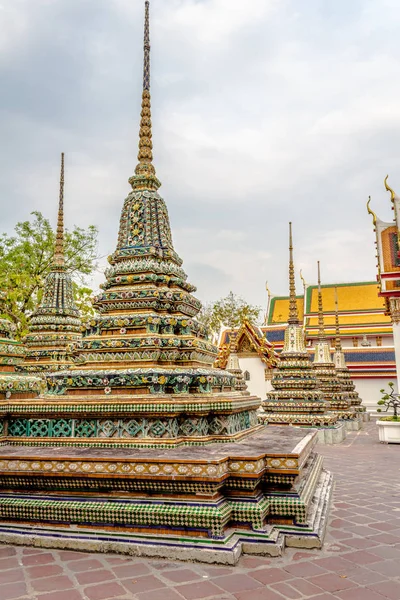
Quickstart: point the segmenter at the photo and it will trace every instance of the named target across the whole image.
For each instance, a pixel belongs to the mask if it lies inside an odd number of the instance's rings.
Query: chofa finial
[[[367,206],[366,204],[368,213],[369,214],[372,216],[373,224],[375,227],[377,223],[377,216],[374,211],[370,208],[371,196],[368,197]]]

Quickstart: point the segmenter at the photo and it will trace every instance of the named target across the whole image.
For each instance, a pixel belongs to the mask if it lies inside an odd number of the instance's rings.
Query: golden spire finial
[[[152,147],[151,99],[150,94],[150,45],[149,22],[149,0],[145,0],[144,38],[143,86],[139,140],[138,164],[135,170],[135,175],[128,180],[133,189],[150,189],[157,190],[161,184],[156,175],[155,169],[152,163],[153,160]]]
[[[64,217],[63,213],[64,191],[64,153],[61,153],[61,163],[60,180],[59,199],[59,203],[57,225],[55,247],[53,262],[53,266],[58,267],[64,268],[65,264],[64,255]]]
[[[342,350],[340,334],[339,319],[338,297],[337,287],[336,285],[334,289],[335,293],[335,329],[336,333],[335,344],[335,348],[337,352],[341,352]]]
[[[320,267],[320,261],[317,261],[318,269],[318,318],[319,332],[319,336],[320,340],[325,340],[324,322],[323,311],[322,292],[321,288]]]
[[[377,221],[377,217],[374,211],[370,208],[371,196],[368,197],[367,206],[367,210],[369,214],[371,214],[373,222],[374,227],[376,227]]]
[[[384,180],[385,189],[390,192],[391,196],[391,200],[393,203],[396,195],[393,189],[389,186],[387,182],[389,175],[386,175],[385,179]]]
[[[296,296],[295,283],[294,263],[293,258],[293,252],[292,229],[292,224],[293,223],[289,222],[289,313],[288,324],[298,324],[299,321]]]

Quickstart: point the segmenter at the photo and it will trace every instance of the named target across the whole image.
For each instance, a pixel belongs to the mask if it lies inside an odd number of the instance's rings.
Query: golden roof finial
[[[299,324],[299,319],[297,305],[295,285],[295,277],[293,257],[292,225],[289,221],[289,294],[289,313],[288,324]]]
[[[396,195],[393,189],[389,186],[387,182],[389,175],[386,175],[385,179],[384,180],[385,189],[390,192],[391,196],[391,200],[393,203]]]
[[[307,286],[306,280],[305,279],[302,273],[302,272],[301,268],[299,273],[302,281],[303,285],[304,292]]]
[[[64,153],[61,153],[61,163],[60,180],[59,199],[59,203],[57,225],[55,246],[55,250],[53,260],[53,266],[60,268],[64,268],[65,264],[64,255],[64,217],[63,213],[64,191]]]
[[[335,332],[336,330],[335,347],[336,351],[341,352],[342,350],[340,334],[339,319],[338,298],[337,286],[336,285],[334,289],[335,293]]]
[[[319,332],[319,336],[320,340],[325,340],[324,321],[323,311],[322,292],[321,288],[320,267],[320,261],[317,261],[318,269],[318,318]]]
[[[377,221],[377,217],[374,211],[370,208],[371,196],[368,197],[367,206],[367,210],[369,214],[371,214],[373,222],[374,227],[376,227]]]
[[[157,190],[161,184],[156,175],[155,169],[152,163],[153,159],[152,148],[153,148],[152,139],[151,107],[150,86],[150,45],[149,22],[149,0],[145,0],[144,38],[143,86],[139,140],[138,164],[135,170],[135,175],[128,180],[133,189],[150,189]]]

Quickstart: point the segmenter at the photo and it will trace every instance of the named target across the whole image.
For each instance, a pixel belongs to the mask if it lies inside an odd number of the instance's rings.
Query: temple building
[[[390,192],[392,208],[394,212],[394,219],[390,222],[385,222],[378,218],[370,207],[370,197],[367,204],[367,210],[372,216],[376,238],[377,260],[377,278],[379,290],[379,295],[384,303],[387,317],[391,322],[393,326],[393,342],[396,366],[397,368],[397,378],[393,377],[392,381],[397,384],[395,389],[400,389],[399,381],[400,367],[400,279],[399,275],[400,269],[399,234],[400,198],[387,183],[388,177],[387,175],[384,181],[385,189]]]
[[[74,301],[72,279],[65,266],[64,249],[64,155],[62,152],[61,157],[60,188],[55,250],[50,270],[45,280],[42,298],[39,305],[29,319],[29,331],[23,341],[26,348],[26,353],[20,369],[29,372],[38,373],[48,371],[62,370],[72,365],[72,349],[80,342],[82,334],[82,326],[79,312]]]
[[[19,542],[29,536],[31,543],[43,546],[110,551],[133,554],[235,564],[241,553],[279,555],[285,546],[320,547],[323,541],[332,488],[332,476],[323,469],[323,459],[315,450],[317,433],[290,427],[269,427],[258,423],[257,412],[261,400],[238,384],[235,373],[213,367],[218,350],[208,339],[207,332],[195,318],[201,307],[182,267],[182,261],[174,249],[166,204],[157,191],[161,185],[153,166],[150,79],[149,1],[145,2],[143,82],[138,164],[129,182],[132,188],[123,204],[116,250],[110,257],[102,292],[94,300],[100,317],[84,332],[82,343],[74,351],[74,363],[69,369],[45,373],[48,391],[35,399],[11,398],[3,403],[4,436],[0,437],[0,518],[2,522],[2,541]]]
[[[299,316],[296,297],[291,222],[289,228],[289,318],[284,334],[284,345],[271,381],[273,390],[267,393],[266,399],[262,403],[263,413],[259,418],[265,423],[318,427],[320,441],[328,443],[340,443],[346,436],[345,425],[339,421],[341,417],[330,412],[330,403],[326,402],[327,397],[325,380],[322,385],[319,379],[320,371],[315,369],[305,345],[304,332]]]
[[[387,386],[388,381],[396,381],[396,366],[393,342],[393,328],[390,317],[386,312],[385,300],[379,294],[379,286],[375,281],[374,282],[341,283],[321,284],[321,289],[324,311],[324,330],[330,346],[334,352],[336,341],[335,310],[335,288],[337,288],[339,307],[340,340],[349,374],[362,401],[363,406],[372,413],[376,412],[377,402],[380,398],[380,389]],[[277,355],[282,351],[289,307],[289,296],[271,296],[267,308],[264,325],[255,329],[260,332],[259,347],[264,339]],[[318,336],[318,285],[308,285],[304,282],[304,294],[296,296],[299,317],[304,326],[307,349],[313,357]],[[270,379],[272,375],[272,369],[266,369],[264,387],[260,390],[259,373],[264,363],[254,350],[246,355],[246,364],[243,364],[239,353],[240,367],[247,372],[247,387],[253,393],[253,381],[257,381],[257,394],[263,398],[271,389]],[[232,333],[228,330],[222,333],[220,347],[226,347]]]

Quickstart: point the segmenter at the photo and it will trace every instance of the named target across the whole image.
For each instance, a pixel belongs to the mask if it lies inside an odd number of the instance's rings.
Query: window
[[[377,336],[376,339],[376,345],[378,346],[382,346],[382,336]]]
[[[353,347],[358,347],[358,339],[357,337],[353,337]]]
[[[250,381],[250,375],[249,371],[246,370],[244,373],[244,380],[246,381]]]

